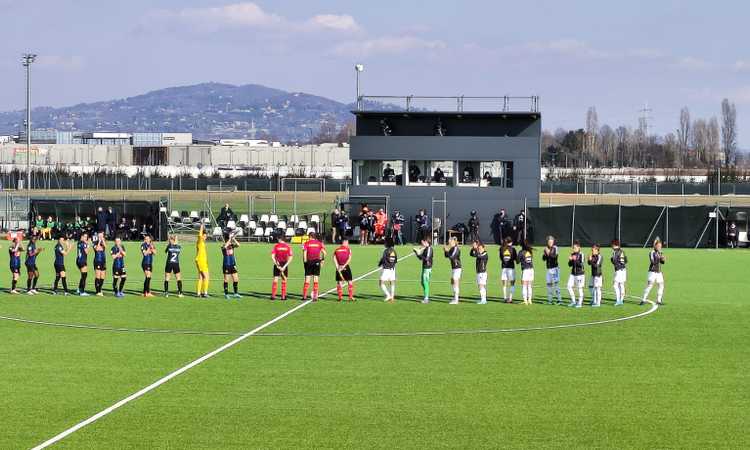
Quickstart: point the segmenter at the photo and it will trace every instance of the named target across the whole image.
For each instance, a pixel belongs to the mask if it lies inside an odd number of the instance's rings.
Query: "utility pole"
[[[30,92],[30,65],[36,61],[37,54],[27,53],[22,56],[22,64],[26,72],[26,177],[27,207],[30,207],[30,158],[31,136],[31,115]]]

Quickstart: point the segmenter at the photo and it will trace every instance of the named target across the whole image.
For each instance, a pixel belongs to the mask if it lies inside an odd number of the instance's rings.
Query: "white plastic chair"
[[[277,214],[271,214],[269,218],[269,222],[276,223],[278,223],[279,219]]]
[[[319,215],[315,214],[310,217],[310,222],[313,223],[320,223],[320,219]]]
[[[291,222],[289,223],[295,224],[299,223],[299,219],[300,220],[298,215],[292,215],[289,221]]]
[[[233,220],[229,220],[227,223],[226,227],[233,230],[237,228],[237,225],[235,221]]]
[[[255,220],[250,220],[247,225],[248,229],[253,230],[255,230],[258,226]]]
[[[194,221],[198,221],[200,218],[198,211],[194,211],[196,210],[190,212],[190,216],[189,217]]]
[[[253,238],[259,241],[263,238],[264,234],[264,230],[261,228],[256,228],[253,234]]]
[[[180,218],[180,214],[179,211],[175,210],[173,210],[170,215],[171,218],[174,219],[178,219]]]
[[[306,234],[308,235],[312,233],[315,233],[317,231],[314,227],[311,227],[307,228]]]
[[[293,237],[295,235],[295,231],[294,227],[290,227],[286,229],[285,234],[286,237],[289,238]]]
[[[277,228],[282,229],[286,229],[287,227],[287,222],[283,220],[282,220],[278,222],[277,227]]]
[[[244,223],[246,224],[250,222],[250,219],[248,215],[246,214],[242,214],[239,219],[240,223]]]
[[[267,214],[262,214],[260,220],[260,222],[265,223],[267,223],[271,220],[269,220],[269,215]]]
[[[238,228],[236,231],[236,236],[238,237],[242,237],[244,236],[244,232],[242,228]]]
[[[218,238],[223,236],[223,232],[221,228],[221,227],[216,226],[218,227],[214,227],[212,234],[214,238]]]
[[[308,228],[308,224],[307,222],[303,220],[298,223],[297,228],[307,229]]]
[[[269,240],[270,242],[270,238],[273,232],[273,228],[271,227],[266,227],[263,236],[264,240]]]

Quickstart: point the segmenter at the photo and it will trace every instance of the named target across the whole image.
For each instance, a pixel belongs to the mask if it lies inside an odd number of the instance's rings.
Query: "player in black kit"
[[[164,294],[167,298],[169,295],[169,282],[173,273],[177,283],[177,290],[179,299],[183,297],[183,289],[181,277],[181,273],[179,259],[181,251],[181,247],[178,243],[176,235],[170,235],[168,244],[165,249],[165,252],[167,256],[166,261],[164,283]]]

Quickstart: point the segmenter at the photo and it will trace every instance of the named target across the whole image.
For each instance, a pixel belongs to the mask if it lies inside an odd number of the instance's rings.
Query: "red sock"
[[[282,298],[286,298],[287,292],[287,284],[284,280],[283,282],[282,280],[281,291]]]
[[[318,283],[316,280],[313,285],[313,296],[316,300],[318,297]]]
[[[272,284],[272,293],[271,295],[274,300],[275,298],[277,293],[278,283],[277,281],[273,281]]]
[[[343,290],[341,286],[342,285],[337,285],[337,292],[339,301],[341,301],[343,297]]]
[[[348,287],[348,293],[349,299],[353,299],[354,297],[354,286],[353,284],[349,284]]]
[[[306,281],[304,284],[303,289],[303,299],[306,299],[310,285],[310,283]]]

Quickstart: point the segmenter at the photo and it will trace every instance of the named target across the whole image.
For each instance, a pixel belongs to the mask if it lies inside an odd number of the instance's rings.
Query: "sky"
[[[737,105],[740,147],[750,149],[750,14],[750,2],[725,0],[718,2],[665,0],[595,1],[421,1],[213,0],[25,0],[0,0],[0,111],[20,109],[24,106],[24,79],[19,55],[28,51],[41,55],[32,72],[34,105],[59,106],[131,96],[166,87],[212,81],[239,84],[255,83],[291,91],[301,91],[353,103],[355,96],[354,63],[362,63],[361,86],[364,95],[539,95],[545,129],[584,127],[586,110],[595,105],[601,124],[637,126],[640,111],[647,103],[653,132],[662,134],[677,129],[680,108],[688,106],[694,118],[720,116],[720,101],[727,97]]]

